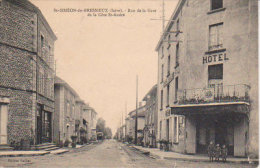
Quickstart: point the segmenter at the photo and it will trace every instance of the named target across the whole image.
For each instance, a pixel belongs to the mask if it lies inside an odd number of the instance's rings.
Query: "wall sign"
[[[207,63],[218,62],[225,61],[229,60],[229,59],[226,54],[227,53],[214,53],[216,54],[206,55],[208,56],[203,56],[203,64]]]
[[[164,82],[163,85],[164,87],[168,85],[174,78],[174,72],[168,77],[167,78]]]

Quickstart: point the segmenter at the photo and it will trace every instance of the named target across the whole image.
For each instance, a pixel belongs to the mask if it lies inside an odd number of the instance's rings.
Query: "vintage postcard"
[[[148,168],[155,167],[176,168],[187,167],[191,168],[210,167],[222,168],[258,167],[259,141],[258,44],[258,0],[0,0],[0,167],[90,167],[129,168],[133,167]]]

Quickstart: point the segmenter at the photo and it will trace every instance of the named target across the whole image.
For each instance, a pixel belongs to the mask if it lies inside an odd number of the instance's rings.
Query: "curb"
[[[170,160],[176,160],[185,161],[200,162],[211,162],[207,159],[203,159],[187,158],[181,158],[167,157],[163,157],[163,159]],[[228,160],[224,163],[229,163],[244,164],[257,164],[259,163],[258,160],[253,160],[249,161],[243,160],[239,161],[238,159],[238,161],[230,160],[226,159]],[[223,163],[221,160],[216,163],[220,162],[218,163]],[[216,162],[215,160],[214,162]]]
[[[35,156],[42,156],[48,154],[50,154],[50,152],[44,152],[46,153],[42,153],[28,154],[18,154],[20,153],[16,154],[0,154],[0,158],[5,157],[20,157]]]
[[[50,152],[50,154],[57,155],[63,154],[69,152],[69,150],[64,150],[56,152],[54,151],[55,152]]]
[[[165,157],[152,153],[154,152],[146,151],[145,149],[141,149],[134,147],[136,146],[130,146],[137,150],[142,152],[145,153],[149,152],[149,157],[154,158],[152,159],[157,159],[174,160],[186,161],[199,162],[209,162],[209,160],[208,159],[204,159],[188,158],[181,158],[175,157],[177,158],[171,157]],[[237,161],[227,160],[226,163],[230,163],[243,164],[259,164],[259,162],[256,158],[256,160],[243,160],[239,161],[239,160]],[[222,163],[222,161],[219,161],[219,163]]]

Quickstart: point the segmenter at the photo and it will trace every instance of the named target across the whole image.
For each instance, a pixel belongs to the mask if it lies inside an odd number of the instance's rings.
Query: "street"
[[[51,154],[43,156],[27,157],[14,157],[0,158],[0,166],[7,167],[114,167],[143,167],[147,168],[156,167],[167,167],[171,168],[184,167],[198,167],[202,168],[211,167],[221,168],[219,167],[228,168],[243,167],[245,168],[256,167],[255,165],[241,164],[220,163],[198,162],[191,162],[168,160],[164,160],[154,159],[140,153],[130,148],[125,145],[114,140],[107,140],[100,144],[95,144],[89,145],[79,149],[72,149],[67,153],[59,155],[51,155]]]

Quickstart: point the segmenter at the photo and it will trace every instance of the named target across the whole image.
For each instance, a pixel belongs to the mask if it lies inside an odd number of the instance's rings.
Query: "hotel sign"
[[[203,57],[202,62],[204,63],[202,64],[217,62],[225,61],[229,60],[229,59],[226,54],[227,53],[223,52],[221,53],[216,53],[204,56]]]

